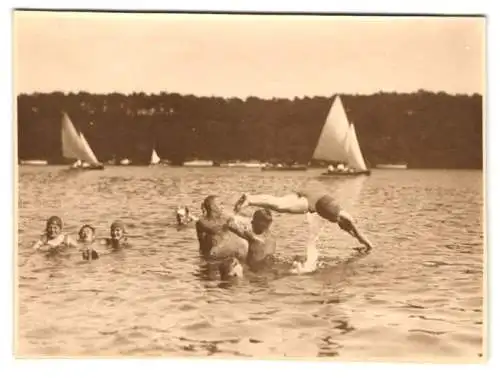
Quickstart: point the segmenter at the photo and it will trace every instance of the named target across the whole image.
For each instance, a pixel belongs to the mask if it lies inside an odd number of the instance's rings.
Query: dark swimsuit
[[[322,217],[332,222],[338,222],[341,207],[333,197],[329,195],[325,195],[316,202],[315,207],[318,214]]]
[[[337,222],[341,208],[333,196],[326,194],[322,190],[307,189],[296,192],[298,196],[307,198],[309,205],[309,212],[316,212],[322,217],[332,222]]]

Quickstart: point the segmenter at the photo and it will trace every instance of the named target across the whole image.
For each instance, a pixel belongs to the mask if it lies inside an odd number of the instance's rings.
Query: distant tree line
[[[177,163],[192,159],[203,159],[219,161],[259,159],[265,161],[305,163],[309,162],[334,97],[308,97],[289,99],[276,98],[268,100],[252,97],[246,99],[196,96],[162,92],[158,94],[135,93],[128,95],[117,93],[103,94],[54,92],[48,93],[20,94],[17,98],[18,144],[19,159],[43,159],[55,164],[65,162],[61,150],[61,115],[64,110],[76,126],[82,130],[99,160],[103,162],[113,159],[129,158],[134,164],[148,164],[153,146],[161,158]],[[391,162],[407,162],[411,168],[482,168],[482,95],[457,95],[419,91],[407,94],[381,92],[371,95],[341,95],[349,120],[355,124],[359,142],[369,165]]]

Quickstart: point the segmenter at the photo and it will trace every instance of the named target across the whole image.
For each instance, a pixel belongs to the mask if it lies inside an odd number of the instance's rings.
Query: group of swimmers
[[[217,196],[213,195],[206,197],[202,204],[202,217],[198,219],[190,214],[187,208],[177,210],[177,220],[179,225],[195,222],[200,252],[203,257],[214,264],[218,270],[222,279],[226,279],[233,276],[242,276],[244,264],[252,271],[258,271],[272,265],[273,257],[276,247],[276,239],[272,234],[270,228],[273,221],[272,211],[291,214],[316,214],[332,223],[336,223],[343,230],[358,240],[363,246],[365,253],[372,249],[372,244],[362,232],[356,226],[352,216],[341,207],[333,196],[318,186],[308,185],[294,193],[280,197],[268,195],[255,195],[243,194],[234,206],[233,214],[227,214],[222,207]],[[249,206],[260,207],[252,215],[249,227],[240,215],[243,210]],[[299,270],[304,261],[293,261],[293,268]],[[236,235],[238,239],[231,238],[231,235]]]
[[[322,188],[307,185],[295,193],[282,196],[243,194],[234,206],[232,214],[227,214],[216,195],[211,195],[205,198],[201,205],[202,215],[199,219],[190,213],[187,207],[178,209],[176,215],[177,225],[184,226],[194,223],[201,256],[218,270],[222,279],[243,276],[243,266],[247,266],[252,271],[259,271],[273,265],[276,243],[276,239],[270,230],[273,220],[272,210],[280,213],[318,215],[332,223],[336,223],[343,230],[358,240],[367,252],[373,247],[371,243],[355,224],[352,216],[342,209],[334,197]],[[99,254],[96,245],[105,245],[114,249],[123,247],[128,244],[125,225],[122,221],[116,221],[111,224],[109,237],[101,239],[96,238],[96,230],[92,225],[84,224],[80,229],[76,241],[63,232],[63,223],[60,217],[52,216],[47,220],[45,230],[41,238],[34,244],[34,249],[47,252],[69,247],[79,248],[85,261],[99,259]],[[250,206],[259,208],[249,217],[240,214]],[[293,266],[299,269],[304,262],[293,261]]]
[[[111,224],[109,237],[103,238],[96,238],[96,228],[89,224],[84,224],[79,230],[77,239],[75,241],[70,235],[63,233],[63,223],[61,218],[57,216],[51,216],[46,222],[45,230],[39,240],[35,243],[33,247],[36,251],[49,252],[57,252],[70,247],[79,248],[82,254],[83,260],[94,260],[99,258],[99,253],[97,249],[97,245],[103,245],[113,249],[119,249],[126,246],[128,243],[126,232],[125,224],[119,220],[115,221]]]

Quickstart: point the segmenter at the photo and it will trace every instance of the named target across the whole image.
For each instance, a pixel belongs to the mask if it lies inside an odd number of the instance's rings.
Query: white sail
[[[155,149],[153,149],[151,158],[151,162],[149,163],[154,164],[158,164],[160,162],[160,158],[157,153]]]
[[[315,150],[313,154],[313,159],[317,160],[336,161],[347,161],[347,153],[345,148],[346,140],[348,136],[349,124],[340,96],[337,96],[334,101],[328,115],[322,130]]]
[[[355,129],[354,124],[351,123],[349,130],[348,142],[347,146],[347,160],[348,166],[355,169],[359,171],[366,171],[367,169],[360,147],[357,137]]]
[[[86,139],[83,134],[80,134],[80,135],[85,153],[87,154],[88,158],[86,161],[95,165],[99,165],[99,161],[90,147]]]
[[[65,158],[79,160],[98,165],[99,163],[96,157],[82,134],[79,134],[66,113],[63,113],[62,126],[62,153]]]

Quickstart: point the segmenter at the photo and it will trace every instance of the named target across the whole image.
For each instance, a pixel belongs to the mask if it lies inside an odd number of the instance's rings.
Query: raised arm
[[[230,218],[226,224],[227,229],[235,234],[240,237],[248,241],[252,241],[257,239],[256,235],[252,232],[244,229],[237,224],[234,218]]]

